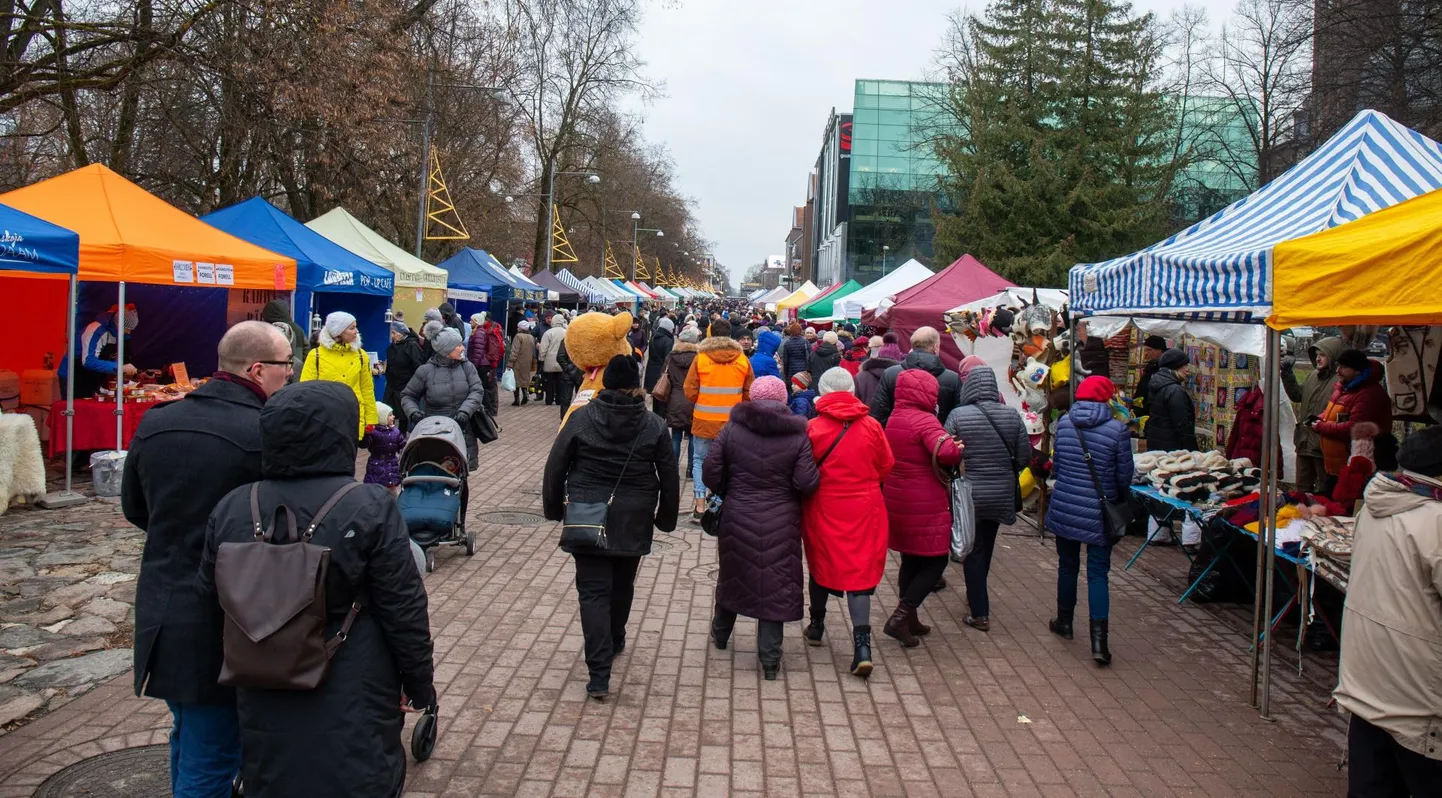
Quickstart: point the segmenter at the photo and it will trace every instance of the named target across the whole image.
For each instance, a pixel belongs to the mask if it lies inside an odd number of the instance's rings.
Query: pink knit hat
[[[750,398],[754,401],[772,401],[784,403],[787,399],[787,391],[784,382],[779,378],[772,376],[763,376],[753,381],[750,391]]]

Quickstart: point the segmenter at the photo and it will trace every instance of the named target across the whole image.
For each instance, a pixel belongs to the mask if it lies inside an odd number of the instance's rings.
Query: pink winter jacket
[[[939,390],[938,380],[925,370],[911,369],[898,374],[894,408],[886,427],[886,436],[895,456],[895,467],[882,488],[890,525],[889,548],[900,553],[927,556],[940,556],[949,553],[951,522],[949,489],[938,477],[933,466],[933,451],[937,465],[946,470],[956,466],[962,461],[962,449],[945,431],[935,414]]]

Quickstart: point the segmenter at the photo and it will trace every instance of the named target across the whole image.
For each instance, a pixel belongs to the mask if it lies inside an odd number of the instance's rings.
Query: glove
[[[418,425],[423,418],[423,415],[419,413],[416,413],[409,416],[409,423],[412,428]]]
[[[1291,356],[1283,357],[1280,363],[1281,368],[1284,372],[1295,368],[1296,362],[1296,358]]]
[[[463,428],[468,424],[470,418],[470,414],[465,412],[460,412],[456,414],[455,419]]]

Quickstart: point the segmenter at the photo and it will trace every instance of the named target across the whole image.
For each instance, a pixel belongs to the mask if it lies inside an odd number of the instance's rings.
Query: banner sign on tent
[[[483,291],[452,288],[447,291],[448,298],[459,300],[481,302],[488,302],[489,298],[487,293]]]
[[[266,304],[275,299],[289,299],[289,292],[253,289],[229,291],[226,304],[226,324],[227,328],[243,321],[260,319],[262,310]]]

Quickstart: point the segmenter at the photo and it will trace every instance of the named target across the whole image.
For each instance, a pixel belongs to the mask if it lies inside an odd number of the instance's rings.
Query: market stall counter
[[[112,392],[104,392],[97,398],[77,398],[74,402],[73,451],[96,451],[116,448],[115,426],[116,406]],[[182,398],[191,390],[172,386],[146,385],[127,389],[121,424],[121,448],[127,448],[144,415],[157,405]],[[47,420],[49,431],[48,456],[53,457],[66,450],[68,441],[65,420],[65,400],[53,403]]]

